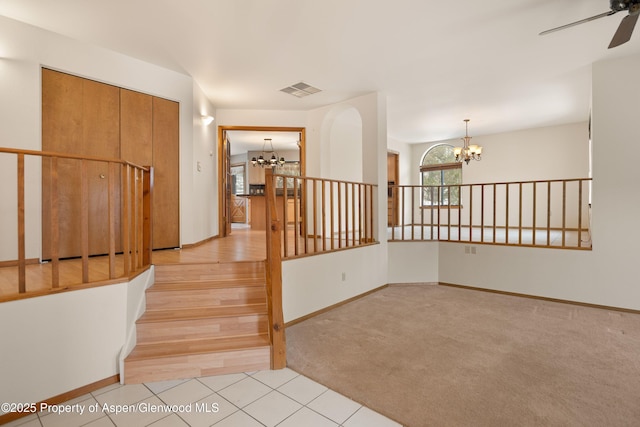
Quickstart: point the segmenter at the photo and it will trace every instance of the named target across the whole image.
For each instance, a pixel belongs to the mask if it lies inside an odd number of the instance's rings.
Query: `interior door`
[[[246,189],[246,182],[245,163],[235,164],[231,165],[232,208],[231,217],[231,223],[247,223],[247,198],[243,196],[249,192]]]
[[[388,226],[393,226],[398,224],[399,210],[399,196],[396,191],[389,189],[388,194]],[[388,152],[387,156],[388,180],[388,185],[399,185],[399,155],[396,153]]]
[[[180,246],[179,183],[179,103],[153,96],[153,144],[154,190],[152,198],[153,249],[175,248]]]
[[[232,190],[231,161],[231,142],[228,140],[226,130],[224,133],[224,145],[225,155],[224,159],[225,191],[225,231],[225,235],[231,234],[232,212]]]

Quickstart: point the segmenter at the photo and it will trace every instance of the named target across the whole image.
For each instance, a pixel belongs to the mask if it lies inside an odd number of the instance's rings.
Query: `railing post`
[[[51,157],[50,179],[51,183],[50,194],[51,194],[50,199],[51,208],[50,221],[51,237],[50,242],[51,247],[50,251],[51,255],[52,275],[52,288],[56,288],[59,287],[60,278],[59,245],[59,229],[60,225],[59,220],[59,207],[58,184],[58,158],[54,157]]]
[[[81,238],[82,270],[82,283],[89,283],[89,204],[88,161],[82,158],[81,163],[81,221],[81,228],[80,232]]]
[[[25,228],[25,169],[24,154],[18,154],[17,159],[17,182],[18,230],[18,272],[19,278],[18,282],[19,293],[26,293],[26,261]]]
[[[109,278],[112,279],[116,277],[116,232],[115,228],[116,214],[115,215],[116,207],[116,191],[115,187],[116,181],[116,164],[112,162],[109,162],[108,167],[108,211],[109,257]]]
[[[277,215],[276,196],[272,170],[268,167],[265,171],[265,187],[266,217],[267,231],[266,229],[267,249],[266,276],[267,299],[269,318],[269,332],[271,347],[271,369],[282,369],[286,367],[286,344],[282,303],[282,267],[281,242],[282,224]]]
[[[130,245],[131,241],[130,237],[131,229],[131,166],[128,164],[124,166],[124,173],[122,187],[123,194],[122,199],[123,203],[122,210],[122,235],[123,243],[122,241],[124,264],[124,275],[127,276],[131,273],[131,247]]]
[[[153,247],[152,240],[152,204],[154,180],[154,168],[148,165],[148,172],[144,173],[143,188],[143,200],[142,204],[143,214],[143,251],[142,256],[143,266],[147,266],[151,264],[152,260],[152,251]]]

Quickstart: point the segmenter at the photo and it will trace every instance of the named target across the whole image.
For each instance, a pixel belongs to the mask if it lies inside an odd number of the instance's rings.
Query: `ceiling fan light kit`
[[[565,25],[541,32],[540,35],[544,35],[595,20],[600,18],[609,16],[622,11],[628,11],[628,15],[623,18],[608,47],[610,49],[616,47],[629,41],[631,37],[640,14],[640,0],[610,0],[610,11],[606,12]]]

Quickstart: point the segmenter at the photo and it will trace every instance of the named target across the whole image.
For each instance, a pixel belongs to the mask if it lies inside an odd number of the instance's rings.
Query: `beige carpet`
[[[640,315],[434,285],[408,285],[390,287],[286,329],[289,367],[407,426],[640,426]]]

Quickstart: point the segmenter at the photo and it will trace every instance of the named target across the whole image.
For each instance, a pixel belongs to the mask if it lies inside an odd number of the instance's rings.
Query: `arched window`
[[[423,189],[422,202],[422,206],[459,206],[460,202],[460,189],[459,185],[462,184],[462,172],[461,163],[455,161],[454,146],[446,144],[440,144],[432,147],[427,151],[423,157],[420,167],[422,186],[430,186]]]

